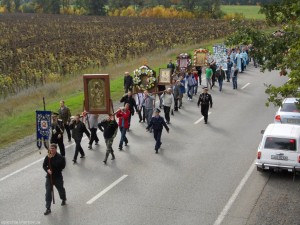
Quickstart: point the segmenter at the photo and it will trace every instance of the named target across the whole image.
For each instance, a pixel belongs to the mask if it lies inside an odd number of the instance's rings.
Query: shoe
[[[129,145],[128,144],[128,142],[125,142],[125,146]]]
[[[115,156],[113,155],[111,159],[111,160],[115,160]]]
[[[170,122],[168,121],[165,123],[170,124]]]
[[[119,149],[121,152],[123,149],[123,148],[119,146],[118,150]]]
[[[78,162],[74,159],[72,160],[75,165],[76,163]]]
[[[85,155],[81,155],[80,158],[85,158]]]
[[[141,121],[143,120],[139,120],[139,123],[143,122]]]
[[[92,145],[90,145],[89,144],[88,149],[92,150]]]
[[[44,215],[47,215],[51,213],[51,209],[46,209],[46,212],[45,210]]]
[[[155,150],[155,153],[158,154],[158,150]]]
[[[95,145],[99,145],[97,141],[95,144]]]
[[[67,205],[66,204],[66,200],[62,200],[61,206]]]
[[[107,162],[107,161],[105,160],[103,161],[106,166]]]

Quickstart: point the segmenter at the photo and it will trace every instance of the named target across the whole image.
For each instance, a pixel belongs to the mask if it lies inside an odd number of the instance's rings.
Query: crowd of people
[[[208,124],[208,111],[213,105],[212,96],[208,93],[209,89],[213,89],[217,80],[219,85],[218,89],[221,93],[223,86],[223,81],[232,82],[233,89],[237,89],[237,80],[238,74],[244,71],[249,62],[249,57],[244,48],[241,52],[239,48],[228,50],[227,66],[227,70],[223,70],[222,65],[217,66],[215,60],[205,66],[206,68],[199,66],[194,67],[190,72],[182,71],[176,72],[176,68],[171,59],[167,65],[172,71],[172,83],[166,87],[162,85],[158,88],[158,92],[150,93],[146,90],[133,94],[133,80],[129,73],[125,71],[124,82],[124,93],[119,102],[125,104],[112,114],[110,114],[103,120],[99,121],[99,115],[91,114],[86,114],[86,124],[82,122],[81,115],[71,116],[70,110],[62,99],[60,102],[60,107],[57,113],[52,113],[51,136],[51,143],[49,153],[44,159],[43,167],[47,174],[46,181],[46,208],[45,215],[51,214],[51,193],[53,185],[57,188],[62,201],[62,205],[66,205],[66,194],[63,185],[63,180],[61,172],[64,168],[66,164],[65,159],[65,150],[63,134],[66,130],[68,142],[71,142],[72,137],[75,143],[75,150],[72,162],[77,165],[77,158],[79,153],[81,158],[85,158],[85,153],[81,145],[81,141],[84,133],[89,138],[88,149],[93,150],[93,144],[99,145],[99,138],[97,135],[97,128],[102,131],[106,146],[106,153],[103,162],[106,166],[108,157],[111,153],[111,160],[115,159],[113,147],[113,143],[119,129],[121,135],[118,146],[119,151],[123,151],[124,146],[128,145],[129,141],[126,135],[129,131],[133,115],[138,114],[139,119],[139,123],[147,123],[146,131],[153,134],[155,142],[154,148],[156,155],[161,147],[162,143],[161,139],[163,128],[169,133],[171,121],[171,115],[182,109],[185,94],[189,103],[198,93],[198,87],[202,86],[203,92],[198,96],[197,106],[201,108],[201,113],[204,118],[204,123]],[[206,86],[202,85],[202,73],[205,73]],[[159,103],[157,109],[155,107],[156,93],[159,97]],[[59,147],[61,154],[57,153],[57,146]],[[162,109],[164,113],[164,118],[160,114]]]

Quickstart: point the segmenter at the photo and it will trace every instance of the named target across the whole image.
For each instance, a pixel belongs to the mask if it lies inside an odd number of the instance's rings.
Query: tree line
[[[157,6],[161,6],[178,10],[184,10],[192,12],[196,15],[201,15],[201,13],[208,14],[213,18],[219,18],[223,15],[220,8],[221,0],[0,0],[0,5],[3,11],[10,13],[14,12],[33,13],[41,13],[64,14],[74,14],[97,15],[105,16],[117,9],[123,9],[132,6],[136,11],[141,11],[146,8],[153,8]]]

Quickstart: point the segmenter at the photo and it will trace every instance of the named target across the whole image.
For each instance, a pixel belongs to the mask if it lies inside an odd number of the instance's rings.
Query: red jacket
[[[119,127],[122,127],[122,122],[124,118],[124,128],[127,129],[129,128],[129,123],[130,111],[128,110],[124,111],[119,111],[116,115],[118,119],[119,117],[119,121],[118,123]]]

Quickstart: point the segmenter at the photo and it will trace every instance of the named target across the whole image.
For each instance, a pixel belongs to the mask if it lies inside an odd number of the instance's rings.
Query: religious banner
[[[39,150],[44,142],[44,146],[47,148],[49,138],[50,134],[51,122],[51,111],[36,111],[36,124],[37,142],[37,148],[38,146]]]
[[[189,54],[185,53],[181,53],[178,57],[177,55],[176,68],[176,70],[179,72],[185,72],[191,69],[192,63],[191,56]]]
[[[199,48],[201,49],[195,49],[194,52],[194,61],[193,65],[196,66],[204,66],[207,64],[208,50],[206,49]]]
[[[156,80],[157,82],[155,71],[153,70],[149,67],[145,65],[144,65],[133,71],[134,75],[133,79],[134,87],[135,92],[142,92],[146,90],[150,91],[149,92],[154,89],[155,89],[156,85]]]
[[[172,73],[172,69],[170,68],[161,68],[159,69],[160,73],[158,79],[158,84],[161,85],[167,85],[171,84],[172,76],[171,71]]]
[[[84,88],[84,104],[85,110],[87,113],[94,114],[108,114],[111,112],[110,97],[110,88],[109,75],[107,74],[84,74],[83,76]]]

